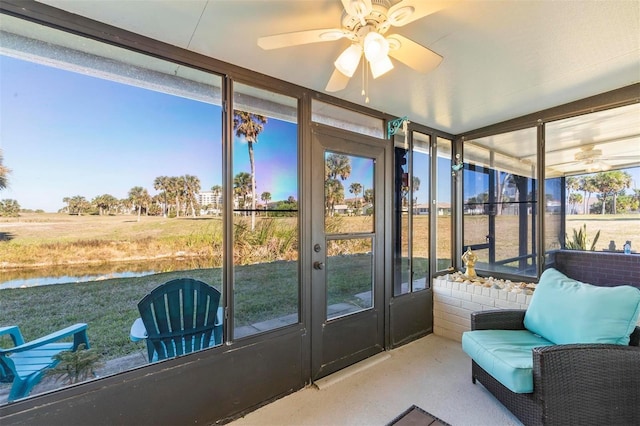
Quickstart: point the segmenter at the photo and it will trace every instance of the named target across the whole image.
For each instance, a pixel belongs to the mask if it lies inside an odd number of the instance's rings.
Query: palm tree
[[[183,191],[184,185],[181,177],[169,177],[168,180],[168,190],[169,196],[174,199],[175,205],[176,218],[180,218],[181,205],[181,201],[183,198]]]
[[[362,185],[359,183],[355,182],[350,185],[349,190],[350,193],[354,194],[356,201],[356,206],[359,210],[361,203],[359,199],[358,196],[362,191]]]
[[[584,189],[585,182],[584,178],[580,177],[565,177],[565,187],[566,185],[568,199],[570,204],[574,204],[573,213],[576,214],[577,210],[575,205],[572,201],[576,201],[578,197],[576,196],[579,194],[574,194],[571,192],[578,191],[584,191],[586,196],[586,192]],[[581,194],[579,203],[582,203],[585,197],[584,198]],[[586,205],[585,210],[586,212]]]
[[[338,179],[343,180],[347,179],[350,175],[351,169],[350,159],[347,155],[331,153],[326,156],[325,161],[325,194],[326,208],[332,216],[335,212],[335,205],[343,201],[344,199],[344,187]]]
[[[350,158],[346,155],[333,153],[326,156],[325,165],[325,174],[327,179],[335,179],[339,176],[342,181],[346,179],[350,176],[351,170]]]
[[[216,214],[219,215],[219,198],[222,192],[222,187],[219,185],[214,185],[211,189],[213,193],[213,195],[215,202]]]
[[[168,204],[167,199],[169,193],[170,187],[170,178],[166,176],[160,176],[155,178],[154,183],[154,189],[161,192],[160,194],[163,198],[164,202],[163,211],[163,217],[167,217]]]
[[[602,195],[602,207],[601,214],[605,215],[606,209],[606,202],[608,197],[612,196],[612,208],[610,209],[612,214],[616,214],[616,202],[618,193],[624,189],[630,187],[632,178],[630,174],[626,172],[618,170],[614,170],[616,171],[602,172],[596,174],[593,181],[594,185]]]
[[[98,209],[99,215],[103,215],[105,212],[109,214],[112,208],[118,201],[115,197],[109,194],[104,194],[93,198],[92,202]]]
[[[271,193],[269,192],[263,192],[261,195],[261,199],[265,204],[265,215],[269,216],[268,215],[268,212],[266,212],[268,208],[268,204],[271,199]]]
[[[148,205],[150,198],[148,192],[145,188],[138,186],[132,188],[128,193],[128,196],[131,201],[132,205],[137,209],[137,221],[140,221],[142,207]]]
[[[234,192],[238,199],[238,203],[240,208],[244,209],[246,205],[247,197],[250,194],[252,194],[251,179],[251,175],[245,172],[239,172],[234,178]]]
[[[585,193],[585,213],[588,214],[590,213],[589,203],[591,194],[597,191],[597,187],[595,183],[594,177],[592,174],[581,179],[581,188]]]
[[[335,213],[335,205],[342,202],[344,199],[344,187],[340,181],[332,178],[325,180],[325,193],[326,209],[332,217]]]
[[[506,201],[509,201],[508,198],[505,193],[508,188],[515,186],[515,184],[517,177],[511,173],[495,171],[498,176],[496,192],[496,215],[502,215],[503,203],[506,197]]]
[[[571,210],[572,214],[577,214],[577,210],[576,207],[577,205],[582,203],[583,199],[583,198],[582,194],[576,193],[570,193],[568,199],[569,203],[572,207],[573,208]]]
[[[364,190],[363,195],[364,201],[367,203],[373,203],[374,201],[374,190],[371,188]]]
[[[189,175],[183,175],[185,194],[185,199],[186,203],[190,206],[192,214],[192,218],[196,216],[195,210],[195,206],[197,203],[197,195],[200,191],[201,185],[199,178],[195,176]]]
[[[70,203],[71,199],[70,197],[64,197],[62,201],[66,204],[67,204],[66,210],[67,212],[67,214],[71,214],[71,207]]]
[[[418,176],[413,176],[412,181],[412,185],[411,187],[404,185],[401,188],[401,198],[402,204],[404,207],[408,207],[408,204],[409,200],[408,196],[412,189],[413,193],[419,191],[421,182]]]
[[[248,149],[251,171],[250,175],[251,179],[251,208],[252,222],[251,226],[252,232],[255,228],[256,187],[255,174],[255,165],[253,144],[258,142],[258,136],[264,129],[264,124],[268,123],[265,116],[242,111],[234,110],[234,129],[237,137],[243,137],[247,141]]]
[[[132,206],[131,201],[129,198],[123,198],[118,201],[118,210],[123,214],[131,213],[130,212]]]
[[[5,189],[8,185],[8,175],[11,171],[10,169],[3,165],[3,157],[2,150],[0,150],[0,190],[1,190]]]
[[[72,197],[69,201],[69,214],[77,213],[79,216],[86,212],[90,208],[90,204],[84,196],[77,195]]]
[[[582,179],[581,178],[573,177],[568,177],[565,179],[565,183],[568,190],[569,188],[569,192],[576,191],[580,190],[583,185]]]

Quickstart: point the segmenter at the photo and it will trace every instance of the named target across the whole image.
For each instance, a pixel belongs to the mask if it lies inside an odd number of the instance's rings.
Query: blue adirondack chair
[[[222,340],[222,310],[219,306],[220,292],[204,282],[188,278],[183,278],[170,281],[159,286],[146,295],[137,305],[141,316],[132,325],[130,335],[132,341],[146,340],[149,362],[151,362],[186,354],[220,344]]]
[[[45,370],[56,366],[60,362],[53,358],[57,353],[70,350],[75,351],[81,344],[85,344],[85,349],[90,348],[86,332],[87,324],[79,323],[26,343],[18,326],[0,327],[0,336],[9,334],[15,346],[8,348],[0,348],[0,382],[13,382],[8,398],[9,402],[27,396],[35,385],[41,380]],[[72,337],[74,341],[62,341]]]

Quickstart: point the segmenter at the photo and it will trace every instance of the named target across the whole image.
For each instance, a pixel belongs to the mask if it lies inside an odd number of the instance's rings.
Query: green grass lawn
[[[2,242],[1,268],[12,262],[23,266],[18,271],[33,263],[41,264],[42,277],[55,268],[83,266],[88,273],[100,262],[122,263],[133,258],[149,259],[159,255],[193,255],[193,259],[204,258],[207,266],[183,265],[182,270],[171,271],[135,278],[106,279],[99,281],[0,290],[0,325],[19,325],[28,341],[77,322],[89,323],[89,340],[106,360],[122,356],[142,348],[143,343],[134,343],[129,340],[129,328],[138,315],[137,303],[148,292],[162,283],[178,277],[190,277],[202,280],[220,289],[222,278],[221,261],[221,220],[216,217],[168,219],[157,217],[143,217],[139,223],[133,216],[80,217],[57,214],[34,214],[15,219],[4,219],[0,222],[6,239]],[[239,327],[297,312],[299,305],[296,218],[260,218],[255,233],[247,229],[246,218],[234,218],[234,230],[236,234],[234,280],[235,326]],[[368,269],[369,257],[357,254],[361,248],[353,248],[350,254],[332,257],[333,271],[328,304],[346,301],[357,303],[354,294],[369,290]],[[589,215],[567,217],[567,230],[586,222],[589,234],[602,230],[597,249],[605,248],[612,238],[621,246],[626,239],[633,239],[630,231],[640,229],[638,214],[622,217]],[[481,217],[465,217],[470,233],[476,230],[483,239],[486,231]],[[517,217],[502,217],[498,226],[510,235],[516,235]],[[415,271],[426,271],[426,253],[415,253]],[[352,218],[334,218],[341,230],[348,231]],[[426,232],[426,218],[417,218],[415,232]],[[500,244],[501,255],[511,255],[515,249],[510,244]],[[448,225],[437,231],[443,240],[449,235]],[[83,260],[95,263],[76,263]]]
[[[222,269],[216,268],[162,273],[133,278],[110,279],[92,282],[61,284],[15,289],[0,290],[0,311],[2,315],[2,325],[18,325],[28,341],[78,322],[87,323],[90,344],[102,354],[104,360],[120,357],[144,349],[144,342],[130,342],[129,333],[131,325],[138,316],[137,302],[158,285],[175,278],[188,277],[203,281],[221,290]],[[235,326],[240,327],[298,312],[299,301],[298,262],[278,261],[251,265],[242,265],[234,267],[234,282]],[[333,270],[328,304],[356,300],[353,295],[370,289],[371,284],[368,266],[369,256],[354,255],[332,257]],[[9,342],[0,342],[4,347]]]

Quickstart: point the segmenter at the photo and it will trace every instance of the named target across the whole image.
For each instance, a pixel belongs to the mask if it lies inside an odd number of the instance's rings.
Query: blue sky
[[[272,118],[268,118],[263,130],[258,136],[258,142],[253,144],[258,202],[262,202],[260,196],[264,192],[271,192],[271,201],[286,200],[290,195],[298,200],[297,187],[297,125]],[[233,172],[234,176],[240,172],[251,172],[247,142],[242,138],[234,137]]]
[[[488,191],[488,175],[479,172],[475,173],[468,170],[464,170],[465,181],[464,196],[465,200],[483,193]],[[624,169],[624,171],[630,174],[632,178],[631,187],[625,190],[627,194],[632,194],[634,189],[638,189],[640,186],[640,167],[635,167],[633,168]],[[547,194],[553,196],[554,199],[558,199],[560,195],[559,188],[553,185],[546,188]],[[529,190],[531,189],[531,185],[529,182]],[[570,194],[567,190],[567,196]]]
[[[221,184],[221,107],[214,105],[32,63],[0,55],[0,115],[2,119],[0,130],[0,148],[3,152],[5,165],[11,169],[8,188],[0,193],[0,199],[16,199],[23,208],[54,212],[64,207],[63,198],[80,195],[90,200],[96,196],[107,193],[123,199],[133,186],[143,186],[154,196],[153,181],[158,176],[196,175],[200,180],[202,191]],[[254,147],[256,166],[257,193],[270,192],[272,201],[284,200],[291,196],[298,199],[297,158],[297,125],[270,118]],[[422,166],[426,162],[417,154],[413,171],[422,183],[415,195],[419,204],[428,202],[428,167]],[[371,176],[364,163],[353,160],[351,177],[344,182],[345,198],[350,198],[349,185],[355,181],[370,188]],[[250,170],[246,140],[235,137],[233,174]],[[451,170],[446,159],[438,171],[438,182],[449,182]],[[450,202],[449,185],[438,185],[439,201]],[[640,167],[630,170],[634,180],[632,187],[640,187]],[[476,194],[468,184],[465,188],[465,198]]]
[[[118,198],[125,198],[132,187],[141,185],[154,195],[153,182],[157,176],[196,175],[200,180],[203,191],[221,183],[221,110],[219,106],[148,90],[6,57],[0,55],[1,113],[0,147],[3,151],[5,166],[10,167],[9,187],[0,194],[0,198],[16,199],[23,208],[56,211],[64,206],[62,198],[81,195],[89,200],[106,192]],[[297,195],[297,131],[295,125],[270,118],[255,148],[257,184],[259,193],[269,190],[274,201]],[[235,140],[234,173],[250,170],[245,141]]]

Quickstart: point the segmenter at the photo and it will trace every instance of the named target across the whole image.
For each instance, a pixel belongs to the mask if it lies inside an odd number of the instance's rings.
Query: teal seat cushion
[[[524,324],[527,329],[557,344],[594,343],[628,345],[630,336],[640,315],[640,289],[631,286],[599,287],[571,279],[555,269],[547,269],[542,274],[525,315]]]
[[[518,393],[533,393],[533,361],[532,348],[553,345],[553,343],[526,330],[476,330],[464,332],[462,338],[462,348],[475,362],[497,380],[513,392]]]

